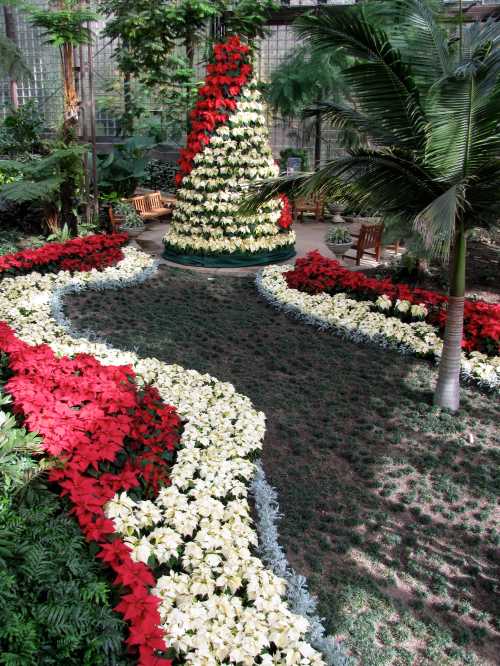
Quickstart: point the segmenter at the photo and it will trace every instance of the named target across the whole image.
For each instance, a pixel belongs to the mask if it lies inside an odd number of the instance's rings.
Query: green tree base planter
[[[182,254],[172,247],[166,246],[163,255],[164,259],[183,265],[212,268],[235,268],[247,266],[254,266],[267,265],[280,262],[285,261],[295,256],[295,246],[286,246],[269,252],[247,253],[238,253],[214,255],[206,255]]]

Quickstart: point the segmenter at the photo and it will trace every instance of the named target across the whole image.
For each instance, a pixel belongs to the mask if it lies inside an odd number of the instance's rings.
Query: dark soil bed
[[[500,412],[498,401],[467,387],[463,392],[463,412],[455,418],[430,406],[436,370],[424,362],[374,348],[355,345],[291,320],[260,301],[250,278],[222,277],[163,267],[156,278],[143,286],[118,292],[91,293],[67,299],[67,312],[80,330],[92,328],[118,348],[137,348],[139,353],[205,372],[232,383],[266,413],[268,427],[263,456],[268,480],[277,488],[284,517],[279,531],[294,569],[308,576],[312,592],[318,595],[328,631],[341,636],[364,665],[391,664],[496,664],[500,655],[498,521],[500,438],[495,426]]]

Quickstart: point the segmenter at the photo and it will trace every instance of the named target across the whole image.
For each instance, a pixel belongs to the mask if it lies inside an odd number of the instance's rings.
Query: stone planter
[[[330,241],[326,241],[326,243],[331,252],[335,255],[337,259],[341,259],[344,254],[351,248],[352,244],[352,240],[346,243],[334,243]]]
[[[331,204],[327,204],[327,208],[332,216],[331,222],[335,224],[341,224],[345,223],[344,217],[343,219],[342,214],[344,209],[338,205],[334,203],[329,203]]]

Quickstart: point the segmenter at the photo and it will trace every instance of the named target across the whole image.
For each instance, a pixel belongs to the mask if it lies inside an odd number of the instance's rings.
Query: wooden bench
[[[352,246],[356,251],[356,264],[359,266],[364,253],[373,256],[379,263],[382,249],[382,237],[384,226],[382,223],[368,225],[362,224],[358,232],[350,232],[355,242]],[[394,244],[386,247],[393,247],[397,255],[399,252],[399,241]],[[343,257],[347,256],[346,252]]]
[[[302,198],[293,201],[292,205],[293,217],[295,223],[300,216],[300,222],[304,222],[304,213],[313,213],[315,218],[316,222],[324,221],[325,202],[323,198],[317,197],[312,198]]]
[[[127,200],[135,209],[136,211],[143,220],[149,220],[164,217],[171,214],[175,205],[175,197],[163,197],[160,192],[154,192],[154,193],[133,197]]]

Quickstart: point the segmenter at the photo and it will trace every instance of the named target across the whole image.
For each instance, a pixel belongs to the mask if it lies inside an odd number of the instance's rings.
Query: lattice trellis
[[[35,99],[39,109],[43,115],[48,130],[54,129],[60,121],[62,108],[61,95],[61,80],[59,54],[54,47],[44,44],[39,31],[31,26],[21,12],[14,10],[19,45],[30,69],[33,73],[33,80],[25,79],[19,81],[19,102],[23,103],[30,99]],[[261,43],[261,51],[258,63],[258,72],[261,79],[266,81],[273,70],[297,44],[297,39],[286,13],[289,9],[304,8],[324,4],[334,5],[345,4],[353,4],[354,0],[328,0],[328,2],[318,2],[314,0],[291,0],[282,3],[285,16],[279,11],[273,25],[270,26],[271,34]],[[102,35],[103,23],[93,24],[95,39],[93,47],[94,69],[94,90],[96,102],[96,114],[97,134],[103,141],[117,135],[117,122],[113,116],[102,110],[102,99],[111,95],[105,86],[117,71],[112,57],[113,47]],[[297,146],[312,150],[312,139],[306,141],[300,123],[280,121],[269,116],[272,146],[276,156],[284,147]],[[10,101],[8,80],[2,80],[0,84],[0,113],[5,113]],[[5,31],[3,15],[0,11],[0,30]],[[47,0],[33,0],[40,6],[47,6]]]

